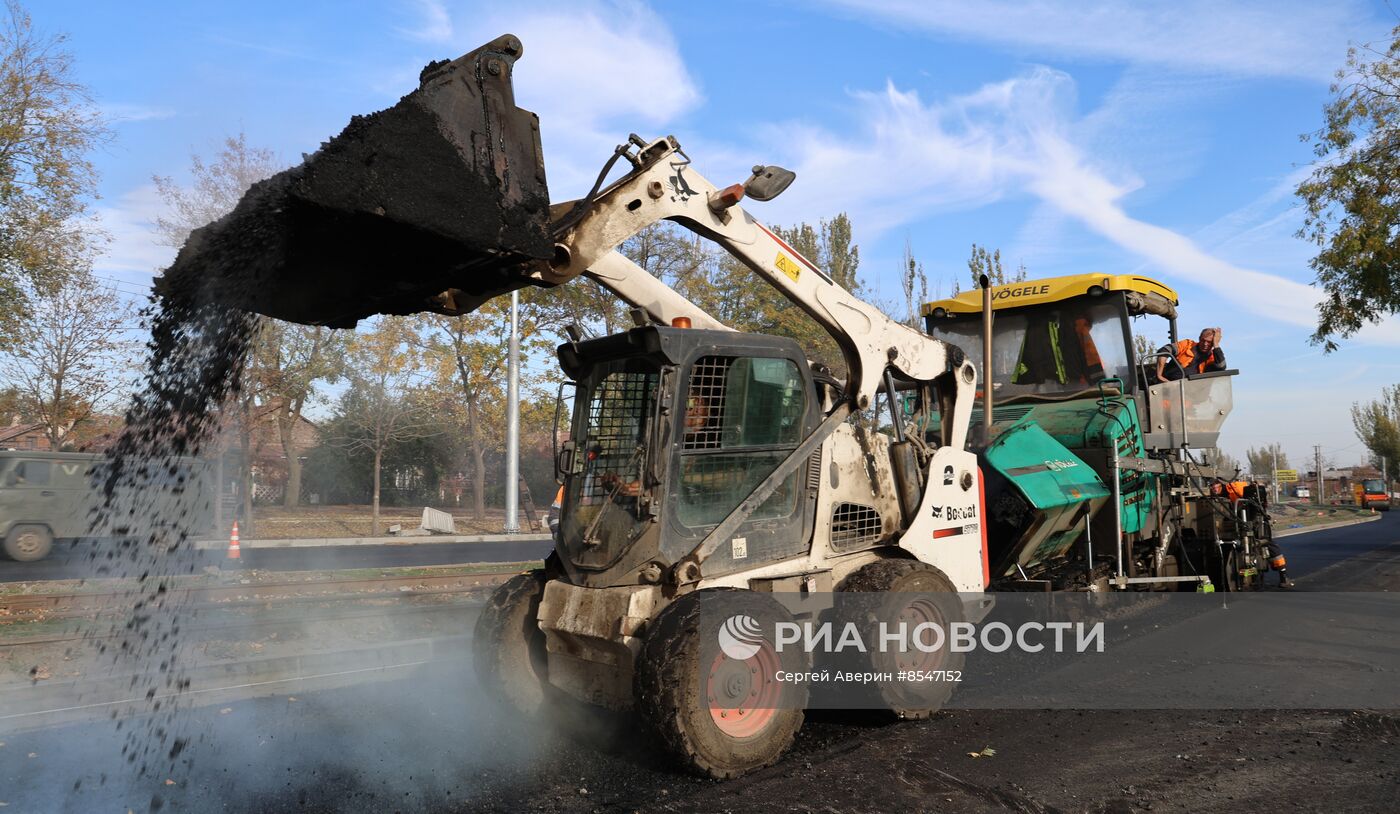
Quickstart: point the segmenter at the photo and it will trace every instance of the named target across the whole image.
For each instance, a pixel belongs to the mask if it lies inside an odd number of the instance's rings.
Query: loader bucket
[[[553,246],[548,233],[549,204],[536,114],[515,107],[510,74],[523,49],[517,37],[508,34],[455,60],[430,64],[420,74],[420,87],[386,110],[352,119],[347,127],[300,164],[252,186],[229,215],[194,231],[156,286],[164,298],[229,305],[298,323],[348,327],[374,313],[406,314],[424,310],[464,312],[493,296],[525,286],[524,265],[549,257]]]

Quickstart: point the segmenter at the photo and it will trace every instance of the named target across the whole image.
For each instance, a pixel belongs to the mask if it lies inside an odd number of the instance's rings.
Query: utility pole
[[[518,291],[512,291],[511,298],[510,327],[508,350],[508,385],[506,463],[505,533],[517,533],[519,529],[519,356]]]
[[[1315,462],[1317,477],[1317,505],[1321,506],[1325,504],[1323,491],[1324,483],[1322,465],[1321,446],[1315,444]]]

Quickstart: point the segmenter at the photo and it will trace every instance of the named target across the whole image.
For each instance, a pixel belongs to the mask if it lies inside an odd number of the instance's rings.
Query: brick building
[[[61,451],[90,452],[102,452],[113,442],[122,424],[121,416],[97,415],[84,420],[64,437]],[[0,450],[54,451],[44,425],[39,422],[25,422],[17,415],[12,415],[5,426],[0,426]]]
[[[286,455],[278,429],[276,419],[277,405],[266,405],[254,410],[249,453],[251,458],[254,502],[268,504],[282,502],[289,472]],[[216,453],[223,460],[223,491],[226,500],[239,500],[238,483],[242,455],[241,442],[236,428],[228,428],[220,435]],[[319,443],[319,431],[315,424],[303,416],[297,421],[292,430],[292,451],[304,463],[306,455]]]

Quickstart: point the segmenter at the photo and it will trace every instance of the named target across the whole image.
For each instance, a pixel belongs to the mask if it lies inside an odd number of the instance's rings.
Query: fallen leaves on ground
[[[981,750],[974,752],[967,752],[968,756],[973,758],[990,757],[996,755],[996,750],[989,746],[988,746]]]

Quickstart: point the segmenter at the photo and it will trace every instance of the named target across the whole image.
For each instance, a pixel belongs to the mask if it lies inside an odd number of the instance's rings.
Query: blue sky
[[[964,276],[971,242],[1000,248],[1009,265],[1024,263],[1033,277],[1084,272],[1146,272],[1180,290],[1183,330],[1221,324],[1231,364],[1243,370],[1223,445],[1233,453],[1277,439],[1300,465],[1317,442],[1341,465],[1360,459],[1348,407],[1400,379],[1400,323],[1389,320],[1326,357],[1306,342],[1313,319],[1311,247],[1293,237],[1301,218],[1291,194],[1312,156],[1298,136],[1319,126],[1332,72],[1343,63],[1348,42],[1383,41],[1398,17],[1381,1],[1143,2],[868,0],[667,4],[595,1],[490,4],[437,0],[368,2],[110,3],[47,0],[29,5],[39,28],[68,33],[79,75],[116,121],[116,138],[95,160],[103,178],[98,213],[113,239],[98,272],[140,287],[172,256],[154,240],[151,223],[160,210],[151,175],[184,175],[190,153],[212,153],[222,137],[240,131],[293,165],[353,115],[385,107],[413,88],[423,63],[459,55],[507,31],[522,37],[526,52],[516,68],[517,102],[540,114],[552,196],[576,198],[626,133],[675,134],[704,173],[716,182],[741,181],[753,163],[779,163],[798,171],[798,181],[781,199],[752,209],[759,218],[783,224],[847,212],[854,222],[866,279],[887,302],[899,300],[898,265],[907,239],[937,288]]]

